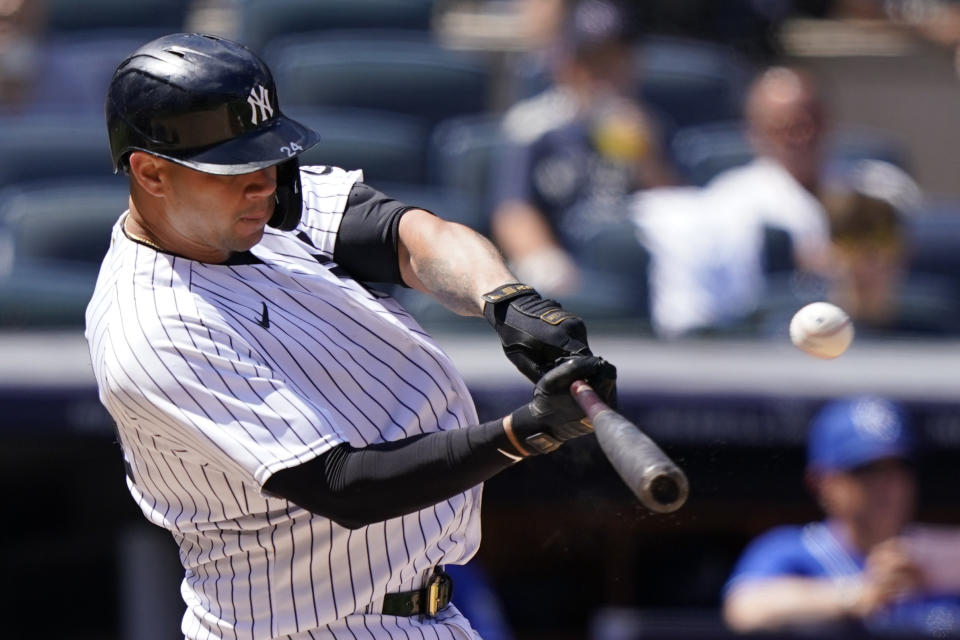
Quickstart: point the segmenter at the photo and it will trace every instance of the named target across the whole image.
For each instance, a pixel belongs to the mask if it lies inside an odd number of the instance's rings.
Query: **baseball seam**
[[[843,322],[836,327],[828,331],[807,334],[811,337],[815,337],[820,338],[830,337],[835,335],[851,324],[851,320],[848,316]]]

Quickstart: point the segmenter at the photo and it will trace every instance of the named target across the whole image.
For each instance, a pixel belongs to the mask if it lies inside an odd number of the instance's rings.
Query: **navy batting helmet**
[[[218,37],[200,34],[172,34],[154,40],[144,45],[121,62],[111,79],[106,102],[106,119],[115,171],[129,171],[129,152],[140,150],[202,172],[223,175],[242,174],[278,165],[277,209],[268,224],[289,231],[299,222],[302,204],[297,156],[320,141],[318,134],[282,114],[277,99],[273,78],[265,63],[244,46]]]

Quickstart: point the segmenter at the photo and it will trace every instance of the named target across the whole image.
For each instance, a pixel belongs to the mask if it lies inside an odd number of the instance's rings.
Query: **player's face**
[[[275,208],[276,166],[249,173],[225,176],[203,173],[168,161],[164,166],[168,179],[164,200],[167,219],[176,234],[195,248],[194,255],[210,256],[207,260],[214,261],[213,256],[223,261],[233,252],[246,251],[258,243]]]
[[[902,461],[895,459],[884,459],[848,472],[838,473],[826,479],[822,488],[827,506],[832,515],[851,522],[861,530],[870,532],[880,540],[898,534],[913,515],[915,495],[915,479],[911,468]]]

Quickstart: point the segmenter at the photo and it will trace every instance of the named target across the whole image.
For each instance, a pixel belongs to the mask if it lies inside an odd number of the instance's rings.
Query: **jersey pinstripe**
[[[361,174],[331,168],[303,167],[304,214],[300,226],[291,233],[267,228],[250,264],[211,265],[159,252],[125,236],[119,219],[87,312],[86,332],[101,400],[116,422],[127,468],[129,490],[147,518],[173,533],[185,571],[183,633],[189,639],[450,638],[473,637],[469,625],[452,605],[434,620],[376,615],[384,593],[418,588],[434,565],[467,561],[479,545],[480,486],[420,511],[352,531],[261,491],[270,474],[308,460],[345,441],[357,447],[421,433],[462,428],[478,421],[471,397],[448,357],[393,299],[371,291],[341,272],[331,258],[348,193]]]

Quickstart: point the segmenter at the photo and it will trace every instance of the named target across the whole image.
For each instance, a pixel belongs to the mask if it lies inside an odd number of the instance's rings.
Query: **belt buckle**
[[[452,580],[443,570],[437,569],[428,580],[427,587],[427,592],[426,615],[429,617],[435,617],[439,610],[449,603],[452,593]]]

